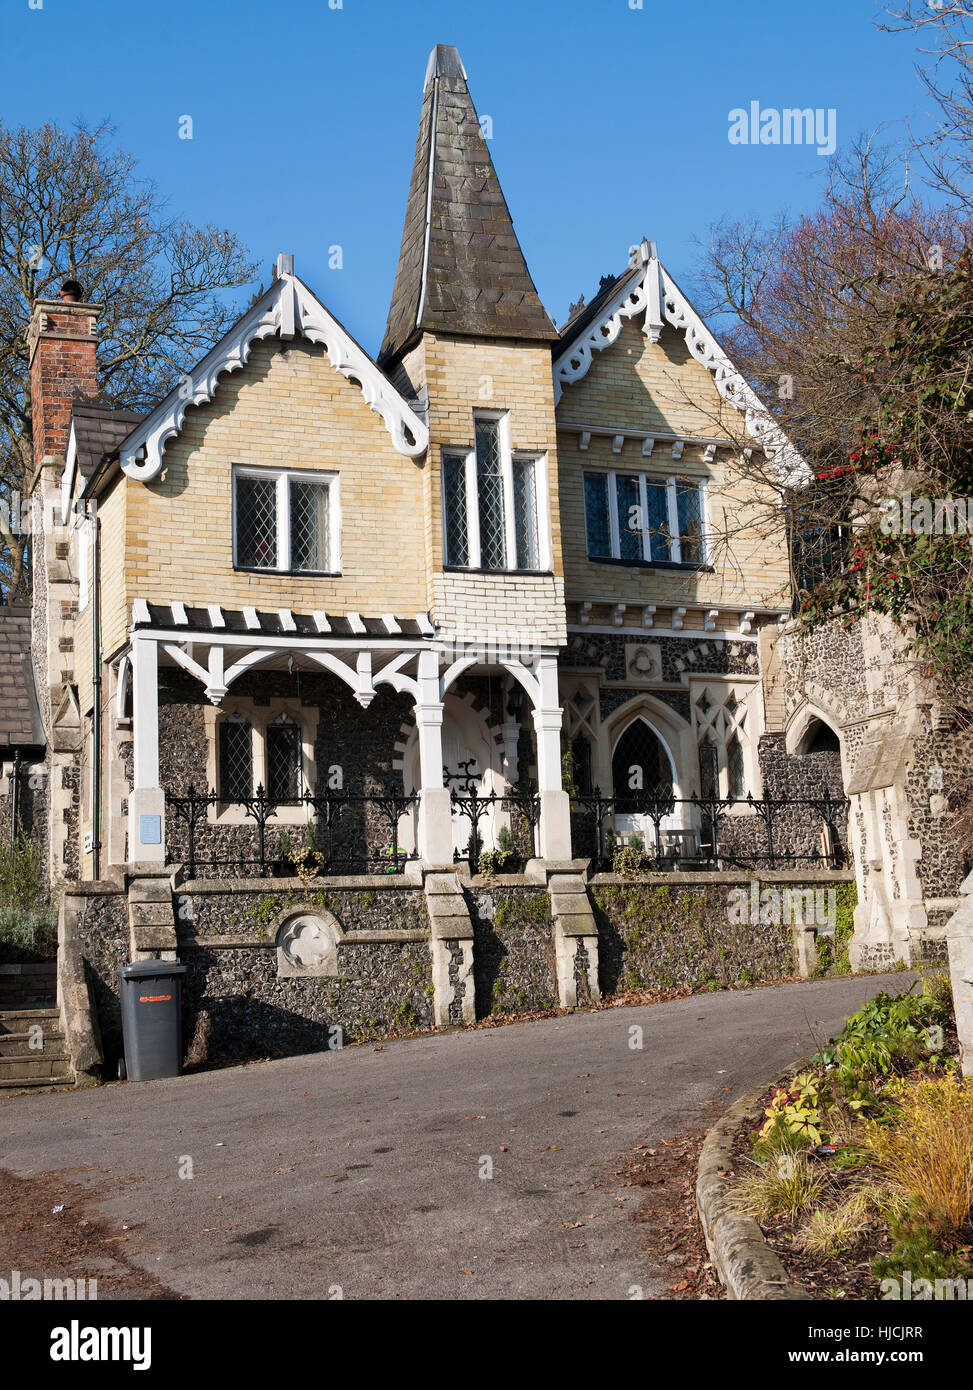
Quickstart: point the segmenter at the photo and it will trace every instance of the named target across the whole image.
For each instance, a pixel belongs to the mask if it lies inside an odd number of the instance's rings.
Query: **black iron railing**
[[[534,858],[537,853],[537,827],[539,820],[540,798],[530,784],[523,790],[500,793],[495,791],[485,796],[479,794],[475,782],[470,782],[466,791],[451,789],[451,804],[454,811],[469,823],[470,832],[465,851],[460,849],[454,850],[454,863],[466,859],[473,874],[477,871],[482,844],[479,828],[480,822],[498,806],[510,814],[515,823],[514,841],[516,857],[520,859]],[[516,832],[522,828],[524,839]]]
[[[593,793],[572,797],[572,851],[576,857],[594,859],[596,868],[611,869],[615,851],[626,846],[641,848],[646,868],[666,871],[682,867],[707,868],[763,867],[774,869],[802,866],[835,869],[846,867],[849,861],[844,842],[847,819],[848,799],[833,797],[826,787],[820,797],[801,798],[773,797],[766,791],[761,798],[703,797],[676,798],[667,791],[628,791],[618,797],[603,796],[597,787]],[[620,830],[620,818],[640,816],[644,828],[640,831]],[[663,822],[674,819],[678,825],[665,826]]]
[[[400,822],[407,813],[413,816],[419,800],[417,793],[357,793],[341,790],[305,794],[291,799],[271,798],[260,785],[250,798],[230,799],[209,790],[200,792],[189,786],[184,794],[165,793],[170,825],[170,857],[183,859],[190,878],[216,870],[255,871],[258,876],[313,871],[330,875],[374,872],[401,873],[415,850],[408,851],[400,846]],[[276,820],[279,808],[304,807],[307,813],[306,825]],[[233,825],[219,818],[219,813],[234,807],[244,810],[246,820]],[[211,808],[218,810],[216,818],[208,815]]]

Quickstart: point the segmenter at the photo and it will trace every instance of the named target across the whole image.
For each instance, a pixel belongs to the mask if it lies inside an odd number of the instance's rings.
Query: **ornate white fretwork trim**
[[[711,372],[720,395],[743,415],[748,436],[756,440],[780,471],[782,481],[797,482],[810,479],[810,468],[722,349],[658,259],[654,244],[644,241],[632,250],[632,264],[641,263],[645,272],[632,289],[630,281],[606,305],[600,319],[561,351],[554,363],[554,404],[558,403],[565,387],[583,378],[590,368],[594,353],[614,344],[621,330],[622,318],[645,312],[644,332],[651,342],[658,342],[662,318],[684,333],[690,354]]]
[[[600,318],[569,345],[554,361],[554,394],[555,406],[559,402],[564,386],[582,379],[587,373],[593,361],[593,354],[613,344],[621,333],[622,318],[630,318],[646,310],[649,305],[645,274],[633,287],[628,283],[608,301]]]
[[[359,386],[367,405],[381,416],[398,452],[412,458],[422,455],[428,446],[428,429],[376,365],[312,293],[292,272],[284,271],[261,298],[125,440],[120,451],[120,464],[127,476],[146,482],[159,474],[166,442],[181,431],[187,408],[212,400],[221,374],[241,368],[248,359],[254,342],[277,333],[284,339],[300,335],[323,345],[333,368]]]

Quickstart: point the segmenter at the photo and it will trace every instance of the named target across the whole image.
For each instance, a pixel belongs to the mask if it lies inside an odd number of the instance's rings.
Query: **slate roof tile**
[[[30,658],[31,622],[30,608],[26,605],[0,605],[0,749],[33,748],[43,747],[45,741],[38,711]]]
[[[554,341],[558,332],[543,307],[528,271],[455,48],[439,44],[430,56],[399,259],[386,332],[378,361],[384,367],[402,355],[424,331],[448,331],[469,336],[499,337]],[[426,203],[431,185],[429,256],[425,257]],[[499,288],[504,293],[496,296],[481,293]],[[434,105],[437,119],[432,131]]]

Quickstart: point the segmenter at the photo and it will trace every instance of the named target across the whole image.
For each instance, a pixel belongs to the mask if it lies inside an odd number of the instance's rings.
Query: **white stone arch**
[[[811,700],[805,700],[792,712],[785,725],[785,748],[789,756],[797,753],[813,721],[819,721],[832,730],[838,738],[840,747],[841,768],[843,783],[848,782],[848,770],[845,733],[835,715]]]
[[[620,742],[635,724],[640,722],[644,724],[658,741],[666,756],[669,764],[673,786],[676,787],[678,779],[678,771],[676,762],[671,749],[665,737],[655,726],[644,712],[639,712],[614,731],[610,751],[610,765],[613,766],[615,753]]]
[[[487,796],[494,791],[501,793],[508,789],[503,771],[503,750],[490,723],[489,711],[476,708],[474,696],[469,692],[462,696],[448,693],[443,698],[443,765],[453,766],[459,756],[476,758],[480,775],[477,781],[477,794]],[[404,793],[408,795],[421,788],[418,728],[414,723],[409,732],[401,759]],[[500,826],[509,823],[509,814],[495,807],[478,825],[484,849],[494,849],[496,833]],[[453,848],[465,851],[470,831],[470,821],[454,813],[453,818]],[[403,846],[412,851],[411,828],[403,824]]]
[[[599,772],[606,774],[600,786],[615,790],[612,778],[612,761],[619,739],[636,720],[641,719],[658,739],[670,763],[673,781],[673,794],[677,802],[671,815],[665,817],[660,824],[660,832],[687,830],[692,826],[692,808],[678,803],[698,789],[697,777],[694,773],[694,744],[692,726],[668,706],[649,694],[640,693],[614,711],[602,724],[603,739],[599,751]],[[623,834],[636,831],[644,836],[649,845],[655,828],[649,818],[635,816],[616,817],[616,829]]]
[[[694,771],[692,726],[668,706],[648,693],[640,692],[613,711],[602,723],[602,737],[598,751],[598,782],[606,791],[611,785],[611,762],[618,740],[634,719],[641,717],[660,741],[672,766],[674,795],[679,798],[691,796],[698,788],[698,778]]]

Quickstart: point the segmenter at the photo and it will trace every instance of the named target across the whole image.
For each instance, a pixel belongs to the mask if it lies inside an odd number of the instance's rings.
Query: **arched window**
[[[727,762],[728,796],[735,798],[743,798],[746,794],[745,762],[743,749],[738,735],[734,733],[726,744]]]
[[[719,797],[719,752],[716,740],[711,731],[704,738],[699,746],[699,757],[701,794],[704,798],[713,797]]]
[[[220,796],[227,801],[243,801],[253,796],[253,732],[251,722],[241,715],[233,714],[223,719],[219,726],[219,786]]]
[[[703,797],[742,799],[747,795],[747,763],[751,748],[747,695],[721,683],[709,682],[697,691],[694,702],[696,733],[699,749],[700,787]]]
[[[612,761],[612,771],[616,813],[634,814],[644,809],[647,798],[665,798],[672,795],[672,772],[668,756],[659,738],[643,718],[637,717],[626,729],[617,743]]]
[[[815,718],[810,721],[801,743],[800,752],[807,753],[835,752],[840,753],[840,741],[836,732],[820,719]]]
[[[267,793],[270,800],[277,802],[295,801],[300,797],[302,789],[301,766],[301,739],[299,726],[289,715],[281,714],[268,725],[266,735]]]

